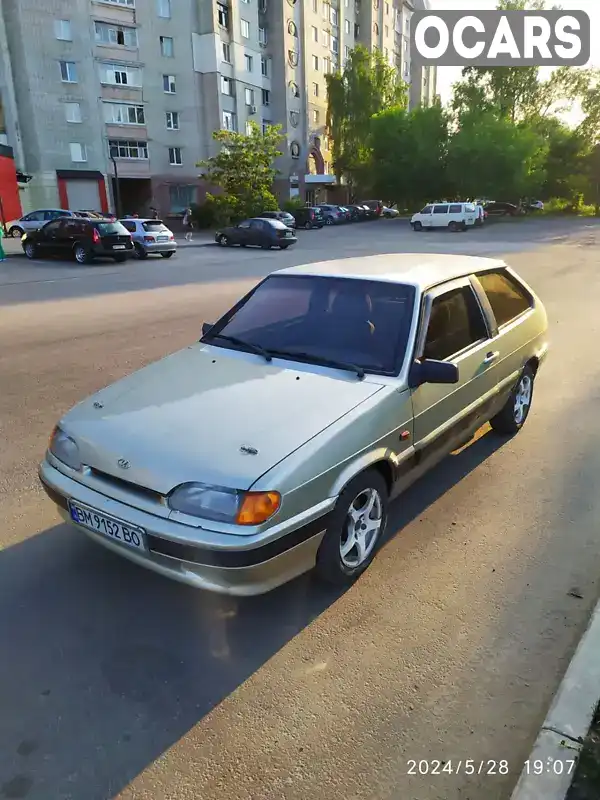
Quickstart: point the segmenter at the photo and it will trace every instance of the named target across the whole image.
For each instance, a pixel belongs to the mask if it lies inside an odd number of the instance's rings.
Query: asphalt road
[[[403,222],[388,221],[302,234],[297,248],[285,253],[200,248],[183,251],[174,259],[89,267],[11,259],[0,269],[0,796],[33,800],[181,799],[222,800],[497,800],[508,797],[598,595],[600,491],[598,313],[600,227],[595,221],[502,223],[466,234],[411,234]],[[537,382],[533,411],[522,434],[506,442],[486,432],[412,488],[394,507],[390,538],[367,573],[345,594],[324,590],[305,577],[264,597],[237,600],[210,595],[169,581],[117,558],[60,523],[37,485],[36,466],[55,420],[76,401],[115,379],[198,338],[202,321],[211,321],[258,278],[277,266],[342,256],[414,250],[505,255],[546,301],[552,328],[553,351]],[[434,760],[450,762],[457,774],[431,774]],[[466,775],[465,759],[473,759],[476,775]]]

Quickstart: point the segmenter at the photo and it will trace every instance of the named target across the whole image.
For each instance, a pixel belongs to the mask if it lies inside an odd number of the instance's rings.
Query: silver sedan
[[[172,231],[164,224],[162,220],[156,219],[125,218],[119,221],[130,232],[134,243],[134,254],[137,259],[145,259],[151,254],[160,255],[164,258],[170,258],[177,250],[177,244]]]

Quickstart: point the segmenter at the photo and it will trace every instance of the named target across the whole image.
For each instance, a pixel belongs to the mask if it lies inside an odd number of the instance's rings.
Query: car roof
[[[285,268],[272,273],[278,275],[302,275],[324,277],[340,277],[410,284],[423,291],[435,285],[481,271],[507,267],[503,260],[482,257],[417,253],[397,253],[333,260]]]
[[[126,217],[116,220],[119,222],[129,222],[140,223],[151,222],[160,223],[164,224],[162,219],[149,218],[131,218]],[[112,221],[108,219],[105,221],[109,222]]]

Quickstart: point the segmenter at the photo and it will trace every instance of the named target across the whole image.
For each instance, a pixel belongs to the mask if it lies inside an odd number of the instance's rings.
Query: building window
[[[318,43],[318,29],[316,26],[312,26],[311,31],[312,29],[312,38],[315,43]]]
[[[330,14],[329,18],[331,23],[332,24],[336,26],[338,25],[338,12],[336,8],[331,7],[330,10]]]
[[[326,152],[330,151],[329,150],[329,141],[327,137],[323,137],[322,141],[323,145],[323,150]]]
[[[269,59],[265,56],[261,56],[261,75],[264,77],[269,77]]]
[[[196,187],[193,185],[169,185],[170,212],[175,213],[181,213],[194,204],[196,197]]]
[[[71,24],[69,20],[58,19],[54,21],[55,35],[56,39],[61,40],[68,41],[72,41],[71,28]]]
[[[312,61],[313,69],[317,71],[318,71],[319,67],[319,61],[318,56],[314,55],[312,57]]]
[[[322,13],[323,19],[329,20],[329,5],[327,2],[323,2],[322,9]]]
[[[62,82],[77,83],[77,75],[76,66],[75,62],[67,61],[61,61],[59,62],[61,77]]]
[[[103,104],[104,106],[104,116],[105,122],[109,124],[132,125],[145,125],[144,107],[140,105],[113,103],[107,102]]]
[[[387,38],[389,35],[389,28],[386,24],[386,26],[384,26],[384,34]]]
[[[254,104],[254,93],[253,89],[247,88],[245,88],[245,101],[246,105],[251,106],[255,105]]]
[[[265,89],[262,89],[262,105],[265,106],[269,106],[270,102],[270,91]]]
[[[252,73],[253,69],[253,58],[251,55],[245,54],[244,59],[245,57],[245,66],[246,72]]]
[[[81,107],[79,103],[74,102],[64,103],[66,121],[72,123],[82,123]]]
[[[231,57],[230,44],[222,41],[222,60],[227,63],[231,63]]]
[[[171,0],[157,0],[157,13],[158,17],[169,19],[171,18]]]
[[[159,36],[161,54],[163,57],[172,58],[174,57],[174,41],[172,37]]]
[[[322,34],[322,42],[323,46],[328,47],[329,45],[329,32],[323,29]]]
[[[318,13],[318,0],[312,0],[312,9],[314,13]]]
[[[331,40],[331,49],[333,53],[338,54],[339,50],[339,41],[337,37],[332,37]]]
[[[166,125],[167,129],[172,130],[179,130],[180,127],[179,122],[179,112],[167,111],[166,114]]]
[[[351,27],[350,20],[346,19],[345,22],[345,32],[348,36],[349,35],[351,31]]]
[[[246,19],[241,19],[240,24],[241,34],[243,38],[250,38],[250,24]]]
[[[268,127],[272,124],[270,120],[263,119],[262,122],[262,133],[266,135]]]
[[[326,58],[323,58],[323,72],[328,75],[331,71],[331,61],[328,57],[324,57]]]
[[[182,155],[180,147],[168,147],[169,157],[169,161],[170,165],[182,165]]]
[[[174,75],[163,75],[163,90],[165,93],[169,93],[173,94],[176,93],[176,80]]]
[[[229,9],[225,4],[221,3],[217,3],[218,19],[218,24],[225,28],[229,28]]]
[[[251,136],[253,132],[253,128],[251,120],[247,120],[245,124],[245,132],[247,136]]]
[[[374,35],[378,36],[379,34],[379,27],[376,21],[373,25],[373,31]]]
[[[147,142],[143,141],[125,140],[109,140],[108,144],[111,157],[122,159],[135,160],[148,160],[148,149]]]
[[[319,112],[317,109],[313,109],[312,114],[312,119],[314,123],[318,123],[319,121]]]
[[[119,85],[124,85],[136,87],[141,87],[142,83],[141,78],[141,71],[139,68],[110,62],[100,64],[100,79],[102,84]]]
[[[319,87],[318,83],[314,82],[312,85],[313,95],[314,96],[318,97],[319,95]]]
[[[405,59],[405,61],[403,61],[403,75],[406,76],[408,75],[408,63]]]
[[[349,58],[350,54],[350,48],[349,46],[345,46],[344,49],[344,57],[346,61]]]
[[[225,95],[229,96],[233,96],[234,93],[233,88],[233,79],[227,77],[222,75],[221,78],[221,92]]]
[[[268,41],[267,32],[266,28],[262,27],[259,27],[258,32],[258,36],[259,44],[266,46]]]
[[[138,45],[137,32],[136,28],[127,27],[101,22],[95,22],[95,39],[97,43],[114,46],[119,46],[135,48]]]
[[[222,124],[224,130],[232,131],[236,131],[236,123],[235,114],[232,112],[224,111],[222,115]]]
[[[78,143],[71,143],[69,144],[71,159],[74,162],[87,162],[87,157],[86,148],[84,144]]]
[[[135,0],[104,0],[104,2],[111,4],[125,6],[131,8],[135,8]]]

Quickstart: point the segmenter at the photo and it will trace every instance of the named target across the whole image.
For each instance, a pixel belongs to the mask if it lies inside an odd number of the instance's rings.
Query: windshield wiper
[[[365,376],[365,370],[360,366],[347,362],[328,358],[300,351],[289,350],[291,351],[269,349],[269,353],[274,356],[283,357],[288,357],[299,360],[312,362],[319,365],[343,370],[347,371],[356,372],[359,380],[363,380]]]
[[[272,362],[272,356],[270,352],[259,346],[233,336],[216,333],[212,335],[210,332],[203,337],[202,336],[202,341],[209,341],[213,339],[219,339],[228,342],[237,346],[245,348],[254,353],[263,357],[268,362]]]

